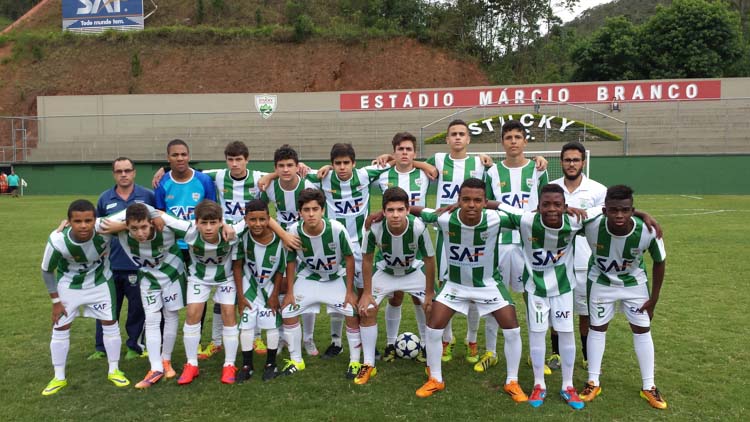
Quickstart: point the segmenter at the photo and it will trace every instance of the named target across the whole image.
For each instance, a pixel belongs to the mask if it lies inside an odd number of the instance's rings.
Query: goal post
[[[555,180],[564,176],[561,165],[560,158],[560,150],[555,150],[553,151],[526,151],[525,156],[529,158],[537,156],[543,156],[548,162],[548,167],[547,169],[549,181]],[[477,155],[484,154],[492,157],[496,164],[504,159],[506,154],[505,152],[492,151],[490,152],[472,152],[468,155]],[[586,176],[590,178],[590,172],[589,168],[590,164],[590,150],[586,149],[586,162],[583,171]]]

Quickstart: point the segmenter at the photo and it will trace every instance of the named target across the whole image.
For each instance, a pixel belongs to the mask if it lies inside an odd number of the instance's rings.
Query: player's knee
[[[608,324],[603,324],[605,325],[594,326],[592,325],[588,328],[590,328],[590,330],[601,332],[606,332],[608,327]]]
[[[632,324],[630,324],[631,330],[634,334],[644,334],[649,332],[650,331],[650,327],[645,327],[639,326]]]
[[[104,326],[109,326],[117,323],[117,321],[115,320],[101,320],[101,324]]]

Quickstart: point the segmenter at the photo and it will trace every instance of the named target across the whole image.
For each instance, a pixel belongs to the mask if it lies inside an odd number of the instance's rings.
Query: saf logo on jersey
[[[460,263],[459,265],[463,263],[477,263],[482,256],[484,256],[485,248],[484,246],[467,247],[460,245],[451,245],[449,248],[449,260]]]
[[[597,257],[595,261],[599,269],[604,272],[618,273],[627,272],[633,264],[635,260],[629,259],[623,259],[622,262],[618,262],[615,258],[611,260],[606,257]]]
[[[174,293],[174,294],[164,297],[163,299],[165,303],[169,303],[174,301],[177,300],[177,293]]]
[[[556,251],[551,251],[543,249],[535,250],[532,254],[532,265],[542,267],[550,265],[550,264],[555,265],[565,254],[565,248],[561,248]]]
[[[191,206],[184,207],[182,206],[174,206],[169,209],[170,213],[179,219],[184,220],[191,220],[194,213],[195,207]]]
[[[277,214],[281,217],[280,220],[286,222],[291,223],[299,221],[299,216],[296,212],[290,211],[281,211],[277,210]]]
[[[558,319],[566,319],[570,318],[570,312],[572,311],[556,311],[555,314],[555,318]]]
[[[442,189],[441,193],[440,198],[448,200],[456,198],[458,196],[460,189],[460,185],[452,183],[446,183],[442,185]]]
[[[206,256],[195,255],[196,260],[202,264],[209,265],[222,265],[224,262],[224,256],[210,256],[206,257]]]
[[[311,257],[305,258],[305,263],[311,270],[319,272],[332,272],[337,264],[336,257],[334,256],[326,256],[322,258],[315,257]]]
[[[410,195],[410,204],[413,205],[419,203],[420,197],[420,192],[411,192]]]
[[[234,216],[244,216],[244,208],[242,203],[233,201],[224,201],[225,209],[225,215]]]
[[[138,256],[132,256],[132,261],[140,268],[146,267],[149,268],[157,268],[160,264],[164,257],[162,254],[157,254],[159,255],[154,256],[150,259]]]
[[[530,193],[523,193],[519,195],[517,194],[501,194],[501,201],[505,204],[517,208],[523,208],[529,201]]]
[[[334,209],[335,213],[340,216],[354,215],[359,214],[364,207],[364,198],[353,198],[349,200],[337,200],[333,201]]]
[[[409,267],[412,263],[415,258],[415,254],[409,254],[402,256],[394,256],[386,252],[382,252],[383,259],[388,266],[393,267]]]

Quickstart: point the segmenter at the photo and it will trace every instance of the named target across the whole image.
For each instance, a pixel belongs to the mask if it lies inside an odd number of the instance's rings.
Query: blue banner
[[[62,0],[63,29],[78,32],[100,32],[108,29],[125,30],[142,30],[144,26],[143,9],[143,0]]]

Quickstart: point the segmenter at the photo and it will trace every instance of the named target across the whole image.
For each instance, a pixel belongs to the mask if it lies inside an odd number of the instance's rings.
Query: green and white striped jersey
[[[436,167],[438,171],[438,176],[435,209],[458,202],[459,192],[461,184],[468,178],[477,178],[484,181],[487,184],[486,195],[488,199],[496,199],[500,193],[499,186],[500,186],[496,165],[486,169],[482,164],[479,156],[469,156],[463,159],[452,159],[448,153],[437,153],[426,162]]]
[[[60,232],[51,232],[44,253],[41,265],[42,271],[49,272],[55,271],[57,282],[71,289],[89,289],[104,283],[112,281],[112,273],[110,269],[109,254],[109,245],[112,236],[95,233],[90,240],[80,243],[73,240],[70,227],[66,227]]]
[[[402,276],[413,272],[423,267],[423,261],[418,257],[427,256],[434,256],[434,250],[430,236],[424,223],[412,215],[407,215],[408,225],[403,234],[397,236],[393,235],[387,227],[385,219],[373,224],[366,236],[362,247],[365,253],[375,253],[376,246],[380,251],[375,266],[386,273],[395,276]]]
[[[222,207],[224,211],[224,219],[229,222],[234,223],[242,219],[244,215],[244,207],[246,202],[259,197],[259,190],[257,186],[259,179],[268,173],[257,171],[252,171],[248,170],[245,178],[241,180],[236,180],[231,177],[229,169],[204,170],[203,173],[209,176],[214,182],[218,197],[218,202]]]
[[[260,199],[267,203],[273,203],[276,208],[276,219],[283,229],[285,229],[295,222],[299,221],[299,213],[297,209],[297,200],[300,192],[306,188],[316,188],[318,187],[307,179],[302,179],[297,175],[298,182],[294,190],[289,191],[285,190],[281,187],[279,179],[274,180],[261,195]]]
[[[505,214],[494,210],[484,209],[479,223],[474,226],[465,225],[459,218],[460,209],[438,216],[432,209],[422,209],[421,217],[425,222],[437,224],[443,239],[443,256],[440,263],[440,269],[441,279],[471,287],[484,287],[493,286],[502,281],[502,277],[498,269],[498,260],[497,245],[501,227],[511,227],[509,219]]]
[[[516,168],[508,168],[502,163],[498,166],[498,170],[500,181],[500,188],[501,192],[498,201],[510,206],[526,211],[534,211],[537,207],[541,188],[549,182],[546,170],[541,172],[536,170],[534,161],[530,160],[525,166]],[[517,230],[503,230],[501,237],[501,244],[520,243],[520,236]]]
[[[297,259],[298,266],[297,271],[297,277],[302,277],[313,280],[324,281],[335,280],[346,277],[345,256],[353,256],[350,237],[345,227],[336,220],[324,219],[325,228],[318,236],[310,236],[304,232],[304,224],[303,219],[289,227],[288,232],[299,236],[302,243],[302,250],[290,252],[288,260],[291,261]]]
[[[370,184],[377,180],[381,174],[388,169],[374,166],[353,169],[352,176],[348,181],[341,181],[334,170],[329,171],[322,180],[313,175],[309,175],[308,179],[315,183],[324,192],[326,199],[326,217],[335,220],[344,225],[351,239],[361,246],[364,222],[369,213]]]
[[[588,222],[585,226],[585,234],[592,251],[589,267],[588,279],[599,284],[617,287],[630,287],[648,282],[643,256],[647,250],[655,262],[662,262],[667,258],[663,240],[656,238],[656,234],[649,231],[641,219],[637,217],[632,217],[634,224],[633,230],[627,236],[617,236],[610,233],[607,227],[605,215]]]
[[[268,299],[268,295],[273,289],[274,278],[277,273],[284,273],[288,256],[279,238],[274,233],[270,242],[263,244],[257,241],[248,230],[241,237],[233,259],[243,261],[243,285],[247,288],[243,293],[252,303],[258,296],[262,296],[265,303]]]
[[[378,184],[382,192],[392,187],[401,187],[408,194],[410,201],[409,206],[426,207],[426,197],[429,186],[429,179],[421,169],[413,168],[409,173],[401,173],[394,166],[381,174],[378,180]]]
[[[191,260],[188,270],[188,280],[199,284],[216,285],[229,281],[233,281],[232,264],[232,258],[235,253],[235,249],[240,240],[236,238],[228,242],[220,236],[217,244],[211,243],[204,240],[195,226],[190,222],[190,226],[185,232],[184,240],[188,246]],[[184,226],[176,227],[172,225],[175,221],[165,219],[165,223],[172,229],[179,230]]]

